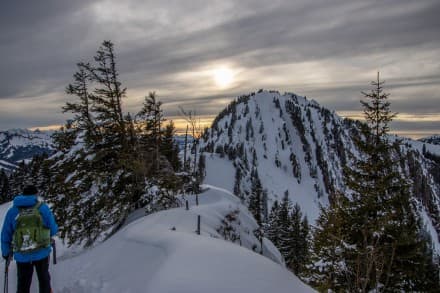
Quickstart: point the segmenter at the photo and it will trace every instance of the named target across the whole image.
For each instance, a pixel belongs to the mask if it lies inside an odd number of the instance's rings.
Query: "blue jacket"
[[[19,195],[14,198],[13,205],[8,211],[6,215],[1,233],[1,243],[2,255],[5,256],[10,255],[12,243],[13,238],[13,234],[16,228],[16,217],[18,216],[20,207],[31,207],[38,203],[38,199],[36,195]],[[14,252],[14,259],[18,262],[22,262],[26,263],[39,260],[48,257],[51,251],[50,244],[49,246],[33,252],[25,253]],[[50,229],[50,237],[54,236],[58,232],[58,227],[55,221],[53,214],[48,206],[44,203],[38,208],[42,216],[44,226]]]

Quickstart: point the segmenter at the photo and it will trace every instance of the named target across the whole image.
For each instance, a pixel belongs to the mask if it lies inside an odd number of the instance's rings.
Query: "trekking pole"
[[[8,293],[8,276],[9,266],[11,259],[11,257],[8,257],[5,261],[5,270],[4,274],[5,272],[4,281],[4,293]]]
[[[51,241],[51,243],[53,251],[53,264],[55,265],[57,264],[56,253],[56,246],[55,239],[52,238]]]

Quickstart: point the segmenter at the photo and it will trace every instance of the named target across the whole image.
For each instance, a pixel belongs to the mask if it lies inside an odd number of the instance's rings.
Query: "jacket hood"
[[[38,200],[37,196],[33,195],[29,195],[23,196],[25,195],[18,195],[20,196],[16,196],[13,201],[13,205],[16,207],[27,207],[34,206],[38,201]]]

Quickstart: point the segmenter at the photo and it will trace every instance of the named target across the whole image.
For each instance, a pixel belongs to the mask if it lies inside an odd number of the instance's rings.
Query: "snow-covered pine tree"
[[[307,266],[310,262],[310,257],[311,257],[310,253],[311,249],[311,238],[309,222],[307,216],[304,215],[304,216],[301,222],[300,234],[299,236],[301,243],[299,250],[299,255],[300,255],[299,259],[300,263],[300,269],[299,273],[301,275],[299,276],[308,274],[307,270]]]
[[[265,235],[277,248],[279,245],[279,210],[280,208],[277,200],[275,200],[272,206],[271,210],[269,214],[268,221],[265,226]]]
[[[124,169],[129,170],[129,175],[130,183],[132,188],[131,197],[128,201],[132,204],[134,208],[142,207],[143,202],[142,197],[145,191],[145,179],[146,173],[144,160],[142,160],[142,154],[141,147],[139,141],[139,134],[137,128],[136,123],[134,119],[130,113],[125,116],[127,135],[127,145],[131,151],[130,153],[126,154],[123,161],[124,165]]]
[[[278,248],[281,253],[286,261],[287,261],[290,252],[291,222],[290,213],[292,208],[292,204],[290,200],[288,191],[286,191],[281,201],[279,209],[278,218],[278,225],[279,229],[278,233],[279,237],[279,244]]]
[[[89,86],[90,82],[90,74],[88,73],[86,68],[89,64],[77,63],[78,71],[73,75],[74,81],[66,87],[66,93],[69,95],[76,96],[80,101],[69,102],[69,100],[63,108],[63,113],[68,112],[73,113],[74,117],[69,123],[74,125],[76,131],[83,131],[84,140],[88,147],[92,146],[98,139],[99,132],[99,128],[96,127],[91,114],[91,110],[92,104],[90,100]]]
[[[87,71],[94,86],[94,91],[88,96],[92,103],[92,109],[94,114],[95,123],[100,130],[102,138],[95,144],[97,158],[103,159],[106,170],[111,164],[114,168],[118,168],[118,154],[127,152],[127,143],[126,122],[122,110],[122,100],[126,94],[126,88],[123,88],[119,79],[119,73],[116,67],[116,59],[113,42],[108,41],[104,41],[94,56],[95,64],[91,65],[88,63],[83,65]]]
[[[77,131],[73,124],[73,120],[68,120],[61,128],[52,135],[52,137],[54,149],[58,150],[58,151],[63,153],[67,153],[75,143],[76,138],[77,134]]]
[[[357,158],[353,157],[354,163],[351,168],[346,168],[345,182],[349,189],[346,200],[342,195],[336,195],[328,210],[324,210],[318,221],[315,237],[315,253],[321,258],[317,275],[321,275],[321,280],[316,284],[319,289],[346,290],[357,292],[368,292],[372,290],[383,292],[396,291],[423,291],[422,284],[426,277],[426,263],[421,262],[426,252],[427,244],[422,238],[420,221],[416,216],[413,203],[410,201],[409,182],[402,177],[398,171],[399,164],[395,163],[393,150],[387,138],[389,124],[395,115],[390,110],[389,95],[383,92],[383,85],[378,76],[377,81],[372,82],[374,89],[369,93],[363,93],[367,101],[362,101],[366,122],[361,129],[361,135],[355,142],[362,155]]]
[[[336,193],[331,199],[328,207],[321,207],[321,211],[316,223],[313,235],[313,240],[311,260],[312,261],[311,270],[311,274],[309,277],[309,284],[321,292],[333,291],[338,292],[356,292],[353,285],[346,276],[347,276],[345,261],[345,251],[354,247],[347,245],[347,231],[351,218],[348,198],[344,195],[340,193]]]
[[[165,121],[161,107],[162,103],[156,100],[156,94],[152,91],[145,99],[142,108],[137,115],[137,122],[140,126],[140,138],[139,142],[140,146],[140,152],[143,157],[148,159],[144,160],[149,165],[146,166],[148,174],[155,174],[159,171],[160,152],[160,148],[163,136],[163,131],[162,127]]]
[[[241,168],[237,167],[235,173],[234,188],[233,190],[234,194],[242,200],[244,199],[243,195],[241,191],[241,181],[242,177],[241,172],[242,174]]]
[[[255,168],[251,177],[252,179],[251,193],[249,197],[249,211],[251,212],[260,227],[262,225],[264,216],[263,215],[263,190],[261,182],[259,177],[258,172]]]
[[[145,123],[154,125],[151,131],[146,133],[152,148],[145,150],[140,146],[138,125],[129,114],[124,115],[122,109],[122,100],[125,96],[125,90],[122,86],[116,66],[116,61],[113,44],[108,41],[104,41],[96,54],[94,63],[80,63],[79,70],[74,76],[74,83],[68,86],[68,92],[78,99],[66,105],[65,109],[75,114],[74,120],[66,122],[65,130],[55,133],[55,145],[58,152],[50,159],[52,174],[46,197],[54,206],[54,212],[59,223],[61,237],[66,239],[69,244],[75,243],[89,245],[98,239],[102,240],[119,227],[126,217],[134,208],[151,204],[156,210],[176,205],[174,195],[180,184],[167,158],[158,154],[161,138],[163,117],[159,102],[154,101],[152,111]],[[95,131],[90,140],[87,133],[90,128]],[[92,92],[87,92],[87,88],[93,88]]]
[[[148,181],[147,189],[154,189],[146,194],[142,200],[143,204],[147,204],[147,212],[159,210],[177,206],[175,194],[180,189],[181,181],[175,174],[180,164],[178,156],[178,147],[174,141],[173,137],[175,130],[174,125],[171,120],[166,126],[161,102],[156,100],[156,94],[153,92],[146,97],[142,108],[137,115],[137,125],[140,125],[139,129],[139,161],[142,162],[140,167],[144,174],[144,180]]]
[[[303,216],[299,205],[295,203],[290,214],[290,219],[289,240],[287,244],[289,248],[288,255],[287,253],[286,261],[288,268],[292,270],[296,275],[300,276],[304,270],[306,263],[308,259],[308,229],[309,231],[307,219]]]
[[[367,156],[357,161],[354,169],[348,170],[346,180],[347,186],[353,191],[352,195],[355,205],[355,214],[359,215],[356,220],[359,225],[354,231],[354,243],[357,247],[356,257],[352,260],[357,269],[356,286],[366,290],[380,287],[382,291],[391,290],[415,291],[421,289],[417,283],[424,279],[424,271],[419,261],[425,252],[427,244],[421,237],[421,224],[415,213],[415,205],[410,201],[409,181],[403,178],[398,169],[399,164],[393,155],[393,149],[387,138],[390,123],[396,114],[391,112],[388,98],[389,94],[383,92],[384,81],[380,81],[378,72],[377,81],[372,82],[374,89],[369,93],[363,93],[366,100],[361,101],[368,126],[362,129],[362,133],[365,139],[355,141],[360,150]]]

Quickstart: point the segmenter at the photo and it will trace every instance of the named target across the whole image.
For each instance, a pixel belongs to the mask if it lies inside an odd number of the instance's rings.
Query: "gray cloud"
[[[74,63],[78,60],[78,52],[75,52],[75,47],[80,47],[82,35],[86,33],[91,24],[86,11],[80,15],[76,14],[85,9],[89,2],[85,1],[58,1],[54,0],[34,1],[22,1],[7,1],[0,11],[0,54],[3,58],[0,70],[1,85],[0,92],[0,98],[34,97],[60,90],[66,85],[59,81],[68,82],[67,76],[71,74]]]
[[[201,114],[216,114],[225,100],[263,87],[295,92],[313,98],[331,109],[339,111],[351,111],[359,109],[360,90],[368,90],[368,84],[377,69],[383,70],[388,88],[392,95],[393,108],[400,112],[422,113],[439,111],[440,41],[438,34],[440,27],[440,2],[434,0],[414,1],[409,0],[363,1],[324,0],[312,1],[209,1],[147,1],[133,0],[121,2],[111,0],[83,1],[58,1],[54,0],[32,1],[17,0],[4,2],[0,11],[0,54],[2,61],[0,68],[0,102],[4,110],[0,110],[0,128],[25,127],[47,123],[63,123],[61,116],[55,113],[53,119],[41,119],[54,109],[62,106],[66,98],[63,92],[75,69],[75,63],[82,60],[90,60],[102,40],[109,39],[115,41],[121,78],[133,95],[127,105],[128,110],[134,111],[138,100],[149,91],[156,90],[163,99],[167,113],[176,114],[178,103],[197,108]],[[214,63],[224,62],[237,66],[241,69],[240,81],[233,88],[216,91],[208,79],[187,79],[182,77]],[[13,110],[12,101],[48,96],[59,96],[45,101],[48,109],[45,114],[30,117]]]
[[[299,7],[282,5],[274,9],[260,11],[252,15],[232,20],[214,27],[180,36],[162,39],[157,42],[129,53],[138,67],[162,71],[190,68],[199,62],[224,58],[238,58],[244,66],[256,67],[283,63],[332,58],[349,58],[357,55],[368,54],[406,47],[435,46],[439,43],[437,36],[440,20],[437,16],[440,12],[440,3],[421,2],[418,9],[412,8],[414,1],[399,1],[399,13],[394,13],[395,6],[386,1],[377,3],[373,2],[368,6],[360,8],[361,4],[357,2],[353,4],[336,1],[327,1],[311,6]],[[343,5],[353,6],[353,9],[343,9]],[[363,15],[371,15],[370,19]],[[408,5],[408,9],[401,8]]]

